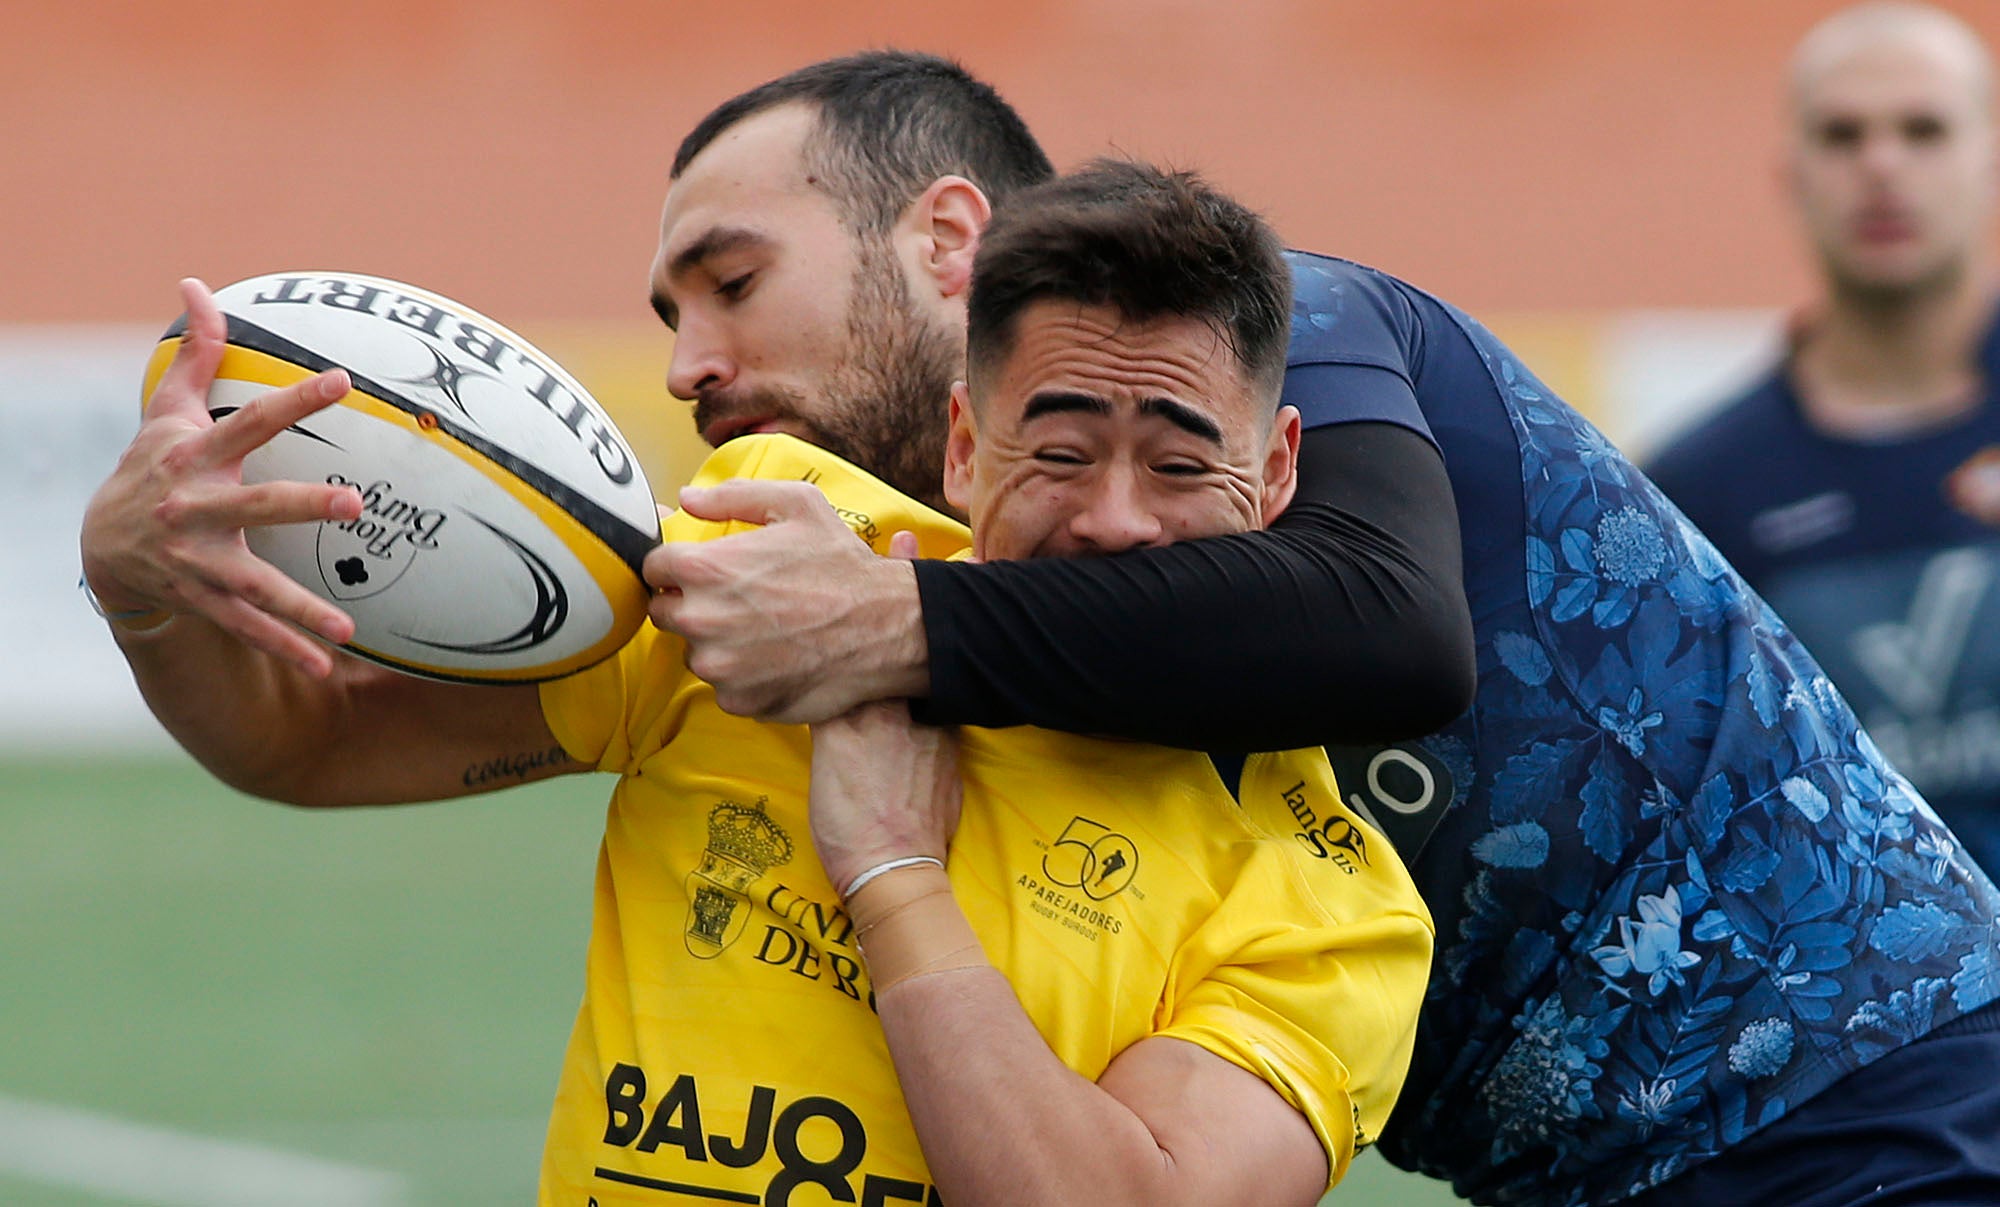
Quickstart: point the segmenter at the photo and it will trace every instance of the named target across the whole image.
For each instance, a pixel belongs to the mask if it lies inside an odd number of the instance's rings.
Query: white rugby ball
[[[406,672],[458,682],[530,682],[559,677],[596,663],[619,649],[645,620],[648,595],[638,565],[660,539],[657,506],[634,453],[599,404],[565,371],[519,336],[469,308],[414,286],[348,272],[284,272],[234,282],[214,295],[227,319],[228,346],[208,402],[218,419],[259,395],[336,366],[348,370],[354,387],[345,398],[284,431],[244,459],[244,479],[350,483],[364,498],[357,520],[253,528],[245,534],[252,551],[355,619],[351,652]],[[164,335],[147,368],[142,397],[150,397],[185,332],[185,314]]]

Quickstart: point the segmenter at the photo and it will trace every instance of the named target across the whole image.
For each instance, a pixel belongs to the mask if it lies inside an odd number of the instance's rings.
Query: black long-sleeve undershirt
[[[1391,741],[1433,732],[1470,706],[1475,674],[1471,620],[1463,589],[1457,515],[1442,458],[1424,437],[1392,423],[1360,422],[1313,428],[1302,437],[1298,491],[1272,529],[1102,557],[975,564],[919,561],[916,567],[931,664],[932,697],[916,705],[917,715],[930,722],[996,726],[1027,724],[1205,750],[1260,750]]]

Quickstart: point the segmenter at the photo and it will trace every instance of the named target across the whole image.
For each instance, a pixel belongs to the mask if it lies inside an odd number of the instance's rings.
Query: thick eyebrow
[[[656,288],[650,295],[650,303],[655,313],[670,330],[677,329],[677,308]]]
[[[1041,391],[1031,396],[1026,405],[1022,417],[1023,424],[1050,414],[1079,412],[1107,416],[1111,413],[1110,404],[1106,400],[1096,396],[1077,392]]]
[[[764,245],[773,241],[765,233],[748,227],[718,226],[709,229],[672,257],[667,266],[667,276],[672,279],[684,276],[709,258],[747,246]]]
[[[1140,400],[1139,407],[1141,414],[1161,417],[1192,434],[1219,446],[1223,443],[1221,429],[1211,418],[1199,411],[1175,400],[1163,397],[1151,397]],[[1078,412],[1108,416],[1112,409],[1109,401],[1097,396],[1078,392],[1058,391],[1042,391],[1030,397],[1023,412],[1023,424],[1050,414]]]
[[[747,227],[720,226],[709,229],[673,256],[666,266],[666,278],[671,281],[683,278],[710,258],[742,248],[770,244],[770,238],[762,232]],[[654,288],[649,300],[654,311],[669,328],[677,328],[678,310],[660,289]]]

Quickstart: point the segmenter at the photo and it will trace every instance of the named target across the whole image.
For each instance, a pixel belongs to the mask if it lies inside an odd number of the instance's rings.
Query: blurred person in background
[[[902,697],[939,724],[1046,727],[1224,752],[1329,742],[1347,799],[1402,851],[1437,922],[1438,949],[1406,1091],[1380,1141],[1386,1156],[1487,1203],[1571,1205],[1625,1201],[1845,1203],[1875,1190],[2000,1202],[2000,1170],[1987,1152],[1937,1149],[2000,1089],[1962,1072],[2000,1062],[1990,1030],[1934,1035],[1958,1018],[1989,1020],[2000,983],[1994,887],[1889,767],[1782,625],[1645,478],[1478,322],[1410,284],[1348,261],[1298,252],[1284,401],[1303,413],[1297,494],[1270,529],[1076,559],[906,564],[868,556],[829,507],[798,509],[764,483],[682,493],[684,513],[762,526],[649,557],[655,620],[688,640],[691,665],[730,711],[816,724],[872,699]],[[779,430],[836,448],[894,438],[905,453],[883,475],[920,499],[938,491],[948,383],[964,373],[964,248],[986,225],[989,188],[970,149],[1005,131],[949,129],[940,100],[968,78],[942,59],[887,51],[814,65],[727,102],[696,127],[677,154],[667,213],[719,138],[772,138],[771,170],[804,156],[804,174],[733,172],[707,182],[730,193],[704,224],[664,226],[653,279],[655,309],[678,332],[668,379],[712,444]],[[241,735],[174,725],[175,700],[222,696],[271,677],[312,701],[327,659],[280,620],[339,638],[342,619],[242,552],[243,524],[341,518],[354,501],[304,487],[281,503],[229,482],[247,423],[158,406],[85,520],[85,575],[113,612],[134,613],[117,635],[154,705],[189,748],[226,775],[233,747],[261,790],[341,804],[369,791],[463,793],[455,760],[553,741],[530,692],[431,686],[460,746],[436,742],[437,721],[332,707],[300,745],[270,747],[261,708]],[[352,754],[353,724],[382,723],[377,764],[401,779],[321,786],[325,750]],[[1297,841],[1325,851],[1340,837],[1303,812]],[[325,403],[301,387],[268,421]],[[201,507],[161,507],[192,481]],[[482,717],[477,691],[516,692]]]
[[[2000,531],[2000,331],[1990,257],[1997,185],[1992,58],[1973,31],[1949,13],[1915,3],[1877,3],[1846,9],[1811,30],[1796,50],[1789,74],[1790,127],[1784,174],[1821,274],[1824,295],[1795,318],[1782,364],[1659,454],[1650,473],[1798,635],[1848,698],[1874,739],[1988,869],[2000,868]]]

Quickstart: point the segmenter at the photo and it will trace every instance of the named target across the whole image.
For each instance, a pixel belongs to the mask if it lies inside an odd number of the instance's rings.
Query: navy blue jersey
[[[1995,889],[1904,779],[1887,765],[1832,685],[1781,622],[1645,478],[1474,320],[1403,282],[1349,262],[1295,253],[1296,307],[1285,397],[1312,427],[1366,420],[1397,422],[1436,441],[1455,492],[1478,656],[1474,708],[1437,735],[1382,752],[1343,752],[1343,785],[1398,836],[1437,922],[1438,950],[1410,1079],[1381,1147],[1394,1163],[1445,1179],[1476,1201],[1516,1204],[1607,1203],[1664,1180],[1741,1140],[1873,1059],[2000,995]]]
[[[1946,478],[1969,458],[2000,443],[2000,325],[1988,333],[1981,356],[1988,395],[1976,410],[1947,425],[1897,439],[1865,441],[1829,436],[1806,422],[1784,366],[1664,451],[1652,468],[1654,478],[1791,626],[1833,678],[1890,761],[1908,775],[1986,868],[2000,868],[2000,535],[1951,506],[1942,488]]]

